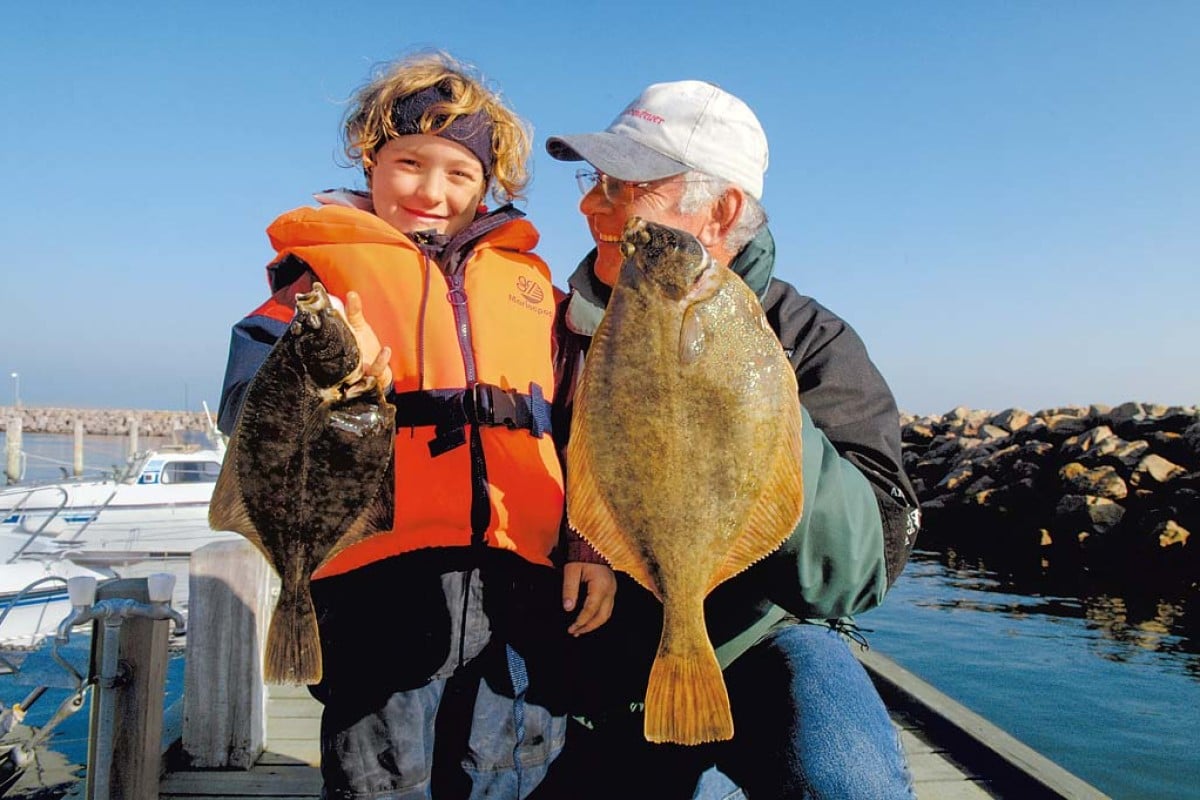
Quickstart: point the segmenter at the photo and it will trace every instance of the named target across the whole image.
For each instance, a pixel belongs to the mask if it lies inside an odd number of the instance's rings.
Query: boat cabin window
[[[220,463],[211,461],[173,461],[164,465],[161,475],[161,482],[165,484],[184,483],[212,483],[216,481],[220,470]]]

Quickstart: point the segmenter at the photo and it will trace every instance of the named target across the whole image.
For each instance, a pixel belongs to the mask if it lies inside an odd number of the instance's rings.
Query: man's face
[[[616,284],[623,258],[620,249],[621,235],[627,220],[635,216],[657,223],[684,230],[699,236],[700,230],[707,218],[707,211],[704,207],[688,215],[679,211],[679,200],[687,186],[680,175],[641,184],[624,183],[604,176],[584,197],[580,204],[580,211],[586,218],[597,249],[594,271],[598,279],[610,287]],[[610,184],[606,193],[604,183]]]

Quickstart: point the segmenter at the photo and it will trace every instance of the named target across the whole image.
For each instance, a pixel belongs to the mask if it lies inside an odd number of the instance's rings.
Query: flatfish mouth
[[[646,686],[644,735],[648,741],[691,745],[733,738],[733,722],[726,687],[704,620],[704,599],[716,586],[775,551],[794,530],[802,514],[801,408],[795,375],[754,294],[736,274],[715,262],[694,235],[633,217],[622,234],[623,265],[604,316],[588,351],[577,391],[567,456],[568,522],[616,568],[627,573],[664,603],[663,630]]]
[[[269,627],[264,658],[264,677],[268,683],[307,684],[320,682],[323,671],[316,616],[310,593],[311,574],[342,550],[392,526],[394,505],[393,462],[395,408],[385,400],[384,389],[373,377],[364,376],[361,354],[340,306],[318,282],[311,291],[297,296],[294,318],[249,385],[210,504],[209,522],[212,529],[238,532],[258,547],[281,579],[280,593]]]

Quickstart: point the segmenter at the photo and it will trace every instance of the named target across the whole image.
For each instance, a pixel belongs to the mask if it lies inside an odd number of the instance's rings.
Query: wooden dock
[[[213,543],[193,553],[189,578],[189,626],[183,700],[162,711],[170,622],[165,604],[149,605],[146,578],[103,583],[97,590],[97,603],[139,604],[140,611],[121,624],[119,642],[93,630],[92,646],[102,643],[103,656],[93,649],[93,661],[119,672],[116,664],[129,662],[132,681],[112,681],[108,736],[108,760],[95,760],[102,737],[91,735],[87,762],[111,765],[96,772],[96,784],[127,800],[320,798],[319,706],[304,687],[264,686],[261,667],[269,611],[274,602],[271,570],[250,543],[242,540]],[[995,798],[1101,800],[1107,796],[880,654],[855,649],[858,656],[878,688],[896,724],[912,770],[917,794],[923,800]],[[111,794],[93,785],[89,776],[85,800],[106,800]]]
[[[268,690],[267,747],[250,770],[184,770],[165,773],[160,786],[160,800],[178,800],[206,798],[210,800],[234,800],[238,798],[310,798],[319,799],[322,784],[318,767],[319,761],[318,741],[320,706],[303,687],[269,686]]]
[[[1078,800],[1103,800],[1104,794],[877,653],[868,651],[858,654],[890,707],[913,773],[919,800],[985,800],[989,798],[1072,798]],[[320,707],[303,688],[269,686],[267,748],[254,766],[248,771],[179,771],[166,774],[160,786],[161,800],[234,800],[238,798],[319,798],[321,786],[317,744]]]

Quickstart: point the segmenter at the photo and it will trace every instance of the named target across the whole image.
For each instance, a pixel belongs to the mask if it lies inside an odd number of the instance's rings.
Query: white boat
[[[81,565],[108,567],[155,559],[187,558],[193,550],[213,541],[236,538],[236,533],[213,531],[208,526],[208,507],[223,458],[223,448],[171,447],[150,451],[134,459],[125,474],[91,479],[71,479],[27,486],[19,485],[0,490],[0,564],[11,563],[30,557],[66,558]]]
[[[207,511],[224,456],[223,441],[217,447],[167,446],[132,457],[123,473],[0,488],[0,649],[27,648],[51,634],[71,610],[66,593],[66,579],[79,573],[99,578],[142,577],[152,572],[170,571],[177,576],[175,606],[186,608],[188,558],[193,551],[211,542],[240,538],[236,533],[210,530]]]

